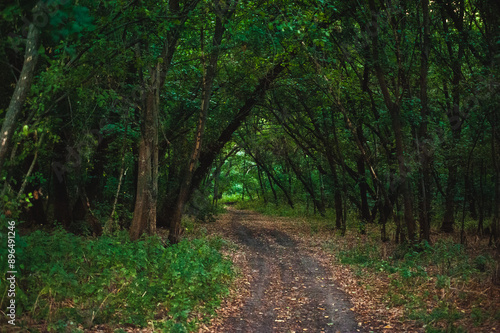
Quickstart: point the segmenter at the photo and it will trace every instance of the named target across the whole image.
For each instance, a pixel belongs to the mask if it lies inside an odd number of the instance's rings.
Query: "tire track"
[[[347,295],[336,287],[332,278],[318,260],[301,249],[292,237],[274,226],[261,215],[251,212],[231,210],[230,232],[234,240],[239,244],[247,259],[251,270],[251,295],[245,302],[238,315],[228,318],[222,325],[221,332],[256,332],[260,333],[277,332],[363,332],[358,326]]]

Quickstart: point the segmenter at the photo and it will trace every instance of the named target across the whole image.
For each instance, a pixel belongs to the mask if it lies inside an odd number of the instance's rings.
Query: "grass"
[[[487,294],[482,294],[483,288],[491,283],[490,279],[495,268],[495,262],[488,252],[473,256],[464,246],[449,239],[439,239],[433,245],[423,242],[413,247],[405,245],[385,244],[366,236],[355,236],[349,235],[345,238],[337,237],[325,242],[325,248],[335,254],[337,262],[352,267],[356,276],[367,289],[383,291],[382,300],[387,308],[401,307],[406,318],[413,320],[418,327],[425,327],[426,332],[467,332],[466,328],[475,327],[494,322],[497,310],[497,300],[489,298]]]
[[[20,273],[17,278],[16,300],[18,325],[27,328],[42,324],[42,330],[48,329],[55,332],[79,332],[99,324],[106,324],[112,329],[126,326],[139,327],[154,327],[156,332],[180,332],[195,331],[200,322],[208,320],[220,303],[221,297],[228,293],[228,287],[234,276],[232,265],[219,251],[225,243],[219,239],[198,238],[183,241],[176,245],[165,247],[159,237],[147,237],[135,242],[130,242],[127,232],[120,232],[111,237],[103,236],[97,239],[79,237],[59,229],[51,233],[36,231],[25,237],[18,238],[16,244],[17,262]],[[5,309],[7,304],[5,276],[0,286],[0,306]],[[0,268],[7,272],[6,250],[2,247]]]
[[[293,209],[288,205],[280,205],[276,206],[275,204],[270,202],[266,203],[260,200],[255,200],[251,201],[250,200],[246,201],[236,201],[235,208],[239,209],[256,211],[266,215],[274,216],[291,217],[312,217],[314,212],[312,204],[308,207],[302,203],[295,204]],[[225,200],[224,202],[231,201],[229,200]]]

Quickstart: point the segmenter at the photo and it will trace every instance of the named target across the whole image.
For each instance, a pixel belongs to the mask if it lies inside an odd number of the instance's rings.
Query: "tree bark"
[[[461,134],[462,122],[460,111],[460,84],[462,76],[461,69],[461,63],[464,52],[463,40],[459,43],[456,57],[453,53],[454,48],[450,41],[447,41],[447,45],[449,56],[452,60],[451,68],[453,73],[452,80],[452,106],[447,112],[448,118],[452,132],[452,147],[456,147],[460,139]],[[455,215],[455,200],[458,162],[451,157],[448,161],[448,176],[445,200],[445,212],[441,227],[441,231],[449,233],[454,231]],[[455,25],[460,35],[463,36],[463,27],[464,1],[459,1],[458,15],[455,19]],[[442,22],[444,31],[448,34],[448,29],[446,17],[442,12]]]
[[[194,146],[187,166],[183,174],[178,196],[172,212],[168,238],[171,244],[175,244],[180,241],[181,229],[181,220],[185,204],[189,199],[191,195],[191,184],[202,149],[202,144],[212,91],[213,85],[217,72],[217,64],[220,52],[220,48],[225,30],[225,24],[232,15],[234,10],[227,7],[224,13],[216,13],[224,16],[217,15],[216,20],[214,35],[212,42],[212,50],[208,64],[205,69],[205,61],[203,56],[203,71],[202,94],[200,110],[196,132]],[[202,52],[204,52],[203,47],[203,30],[201,30],[201,38]],[[216,8],[220,3],[216,2]]]
[[[145,230],[150,234],[154,234],[156,227],[156,212],[158,166],[158,104],[156,94],[159,94],[160,84],[155,80],[159,80],[159,71],[158,69],[151,79],[151,82],[146,101],[142,114],[141,135],[139,147],[138,168],[138,178],[136,194],[136,199],[133,218],[129,232],[131,240],[137,240]]]
[[[500,284],[500,136],[498,132],[497,126],[499,119],[498,115],[492,115],[492,134],[491,145],[494,170],[494,178],[495,182],[494,186],[495,196],[493,211],[493,217],[491,224],[492,233],[490,239],[490,246],[493,245],[492,239],[496,248],[496,269],[494,273],[493,280],[494,284]]]
[[[313,186],[312,182],[308,182],[306,178],[302,173],[299,168],[299,167],[296,166],[288,155],[285,155],[285,157],[292,170],[295,174],[298,180],[303,184],[304,188],[309,195],[310,195],[311,199],[313,202],[314,208],[318,210],[321,216],[325,216],[325,208],[323,204],[320,200],[317,199]]]
[[[343,226],[345,222],[343,218],[342,209],[343,205],[342,201],[342,197],[337,173],[336,167],[335,165],[332,169],[333,182],[334,190],[334,204],[336,216],[336,228],[340,230]]]
[[[426,145],[429,140],[428,135],[428,130],[427,126],[429,113],[428,108],[428,65],[430,46],[430,30],[429,7],[429,0],[422,0],[421,4],[422,8],[423,26],[423,32],[421,54],[420,79],[421,122],[416,140],[418,149],[420,156],[420,168],[421,170],[419,192],[419,208],[420,230],[420,238],[430,242],[431,196],[431,173],[430,169],[431,161],[430,151]]]
[[[157,59],[155,66],[149,69],[151,78],[146,86],[148,91],[141,93],[142,114],[141,115],[141,135],[139,147],[138,174],[134,214],[129,232],[130,238],[136,240],[146,231],[151,234],[156,232],[157,207],[158,185],[158,125],[159,99],[161,91],[165,84],[166,76],[171,64],[183,26],[188,18],[189,14],[196,6],[199,0],[193,0],[185,4],[181,11],[179,4],[179,0],[173,0],[169,2],[169,12],[174,15],[180,16],[180,19],[176,27],[171,28],[167,34],[161,54]]]
[[[37,62],[39,57],[38,50],[40,39],[40,31],[33,22],[29,26],[23,67],[20,76],[18,80],[3,122],[0,134],[0,174],[3,168],[6,156],[9,149],[11,139],[16,128],[18,119],[20,115],[29,93],[35,72]],[[34,11],[38,8],[38,4],[37,4]]]
[[[261,168],[258,167],[257,174],[258,172],[259,187],[260,185],[261,193],[262,197],[265,204],[267,204],[268,201],[267,198],[265,184],[263,183],[262,176]]]
[[[365,165],[363,156],[359,156],[357,160],[357,169],[359,176],[359,180],[358,184],[360,193],[361,205],[361,218],[364,223],[370,223],[372,222],[368,204],[367,191],[367,186],[365,172]]]
[[[394,101],[392,100],[380,62],[379,55],[379,50],[378,35],[376,17],[377,10],[374,0],[370,0],[369,3],[373,21],[371,29],[374,29],[373,46],[373,53],[374,67],[379,85],[382,92],[383,98],[391,118],[395,141],[396,149],[396,157],[398,164],[399,175],[398,180],[403,197],[404,213],[404,220],[406,225],[409,241],[414,243],[415,227],[415,222],[413,214],[413,205],[409,183],[407,175],[407,169],[405,161],[405,148],[401,118],[400,101],[400,88],[399,83],[394,89]],[[401,77],[402,68],[400,63],[398,63],[399,76]],[[398,58],[399,58],[399,45],[396,46]],[[398,38],[400,37],[396,32],[396,44],[398,44]]]
[[[480,161],[480,165],[479,186],[479,206],[478,204],[479,213],[477,229],[478,234],[482,235],[484,231],[484,189],[483,185],[484,181],[483,181],[485,173],[486,173],[483,159],[481,159]]]
[[[123,178],[127,171],[125,168],[125,157],[127,142],[128,125],[129,121],[129,117],[127,114],[127,118],[125,124],[125,128],[123,138],[122,140],[121,159],[120,173],[116,192],[115,197],[113,203],[112,210],[108,219],[105,224],[104,229],[105,234],[112,234],[117,228],[114,217],[122,184]]]

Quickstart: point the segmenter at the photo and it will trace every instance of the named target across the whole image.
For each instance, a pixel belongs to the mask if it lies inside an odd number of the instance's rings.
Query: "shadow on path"
[[[264,217],[255,213],[243,211],[231,210],[232,217],[231,224],[232,232],[236,241],[240,244],[245,252],[251,271],[251,297],[246,300],[239,317],[231,317],[223,325],[223,332],[256,332],[260,333],[273,332],[361,332],[354,315],[347,295],[336,287],[332,278],[321,264],[313,257],[307,254],[288,234],[273,227],[272,222],[263,221]]]

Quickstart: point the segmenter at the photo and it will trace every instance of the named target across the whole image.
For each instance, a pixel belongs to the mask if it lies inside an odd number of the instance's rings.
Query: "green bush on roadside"
[[[70,323],[87,328],[95,324],[132,325],[143,328],[154,321],[156,328],[163,328],[167,331],[195,330],[198,322],[193,314],[199,313],[208,318],[220,303],[221,296],[228,293],[228,286],[233,276],[232,264],[219,251],[223,243],[206,239],[185,240],[174,246],[165,247],[158,237],[147,237],[136,242],[130,242],[126,232],[117,233],[111,237],[105,236],[95,239],[86,239],[58,229],[52,233],[37,231],[18,239],[16,264],[19,272],[16,292],[17,316],[28,315],[36,321],[46,321],[56,331],[65,331]],[[2,307],[7,305],[5,276],[0,287]],[[0,268],[7,272],[6,250],[2,247],[0,255]]]
[[[455,299],[449,296],[452,285],[458,283],[463,284],[472,279],[488,278],[494,266],[494,260],[487,254],[480,255],[473,258],[468,255],[462,245],[446,240],[440,240],[431,246],[425,241],[412,247],[405,244],[399,245],[393,252],[391,256],[385,258],[381,256],[381,245],[376,242],[360,242],[346,246],[340,246],[333,241],[325,244],[326,248],[336,253],[338,259],[341,263],[353,266],[358,270],[363,269],[363,274],[358,273],[357,275],[372,275],[376,273],[385,273],[390,280],[385,297],[388,306],[404,306],[406,313],[410,319],[415,320],[425,325],[426,332],[463,332],[461,328],[456,326],[455,322],[464,316],[457,308]],[[435,287],[434,298],[437,294],[442,295],[441,289],[446,291],[444,298],[438,297],[439,301],[436,307],[426,311],[426,302],[433,294],[432,290],[425,287],[419,290],[420,286],[427,286],[430,281]],[[475,324],[479,325],[484,321],[487,315],[477,309],[473,309],[471,316]]]

